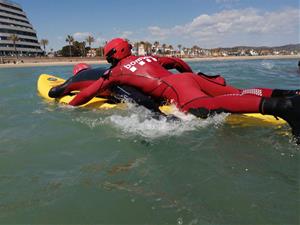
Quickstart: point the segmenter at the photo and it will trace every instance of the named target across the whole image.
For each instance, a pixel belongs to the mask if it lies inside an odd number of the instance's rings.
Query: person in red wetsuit
[[[179,74],[173,74],[161,65],[160,59],[152,56],[147,56],[139,57],[131,55],[131,47],[128,42],[120,38],[116,38],[111,41],[105,46],[104,50],[107,61],[113,66],[105,72],[105,75],[83,90],[70,102],[70,105],[77,106],[85,103],[97,95],[100,94],[114,84],[121,84],[134,87],[146,94],[158,99],[163,99],[175,104],[182,112],[188,112],[200,117],[205,118],[215,113],[225,112],[234,113],[259,113],[277,116],[282,118],[289,123],[295,136],[300,137],[300,96],[295,94],[285,97],[273,97],[280,93],[284,96],[286,92],[275,91],[271,89],[263,88],[258,88],[241,90],[226,84],[225,80],[219,76],[212,78],[207,77],[203,74],[195,74],[190,71],[183,71]]]
[[[72,91],[80,91],[89,86],[94,82],[104,75],[104,74],[107,69],[103,68],[93,68],[89,65],[84,63],[79,63],[74,66],[73,71],[73,76],[66,81],[62,84],[54,87],[49,90],[48,96],[52,98],[60,98],[66,95],[72,95]],[[125,85],[111,85],[107,91],[103,92],[98,96],[108,99],[108,102],[113,103],[118,103],[126,99],[133,102],[143,106],[152,111],[156,113],[156,116],[166,116],[159,110],[159,106],[163,105],[163,102],[157,101],[150,96],[143,93],[135,88],[131,86]],[[182,60],[177,58],[161,57],[157,58],[159,63],[165,68],[169,70],[175,69],[179,72],[192,72],[192,69]],[[168,116],[168,119],[175,119],[177,118]]]

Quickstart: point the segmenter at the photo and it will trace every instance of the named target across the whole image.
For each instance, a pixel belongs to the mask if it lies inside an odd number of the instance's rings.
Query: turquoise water
[[[72,67],[68,66],[50,67],[0,69],[0,224],[245,224],[299,224],[299,148],[292,142],[288,127],[255,127],[231,126],[223,122],[226,115],[221,115],[203,122],[187,116],[184,122],[169,122],[150,119],[147,112],[142,108],[131,105],[128,111],[101,111],[70,108],[44,102],[36,93],[36,81],[40,73],[60,74],[65,78],[70,77]],[[242,88],[249,87],[264,87],[292,89],[300,88],[300,75],[297,69],[297,60],[255,60],[251,61],[232,61],[196,62],[190,63],[194,70],[213,74],[222,73],[229,83]]]

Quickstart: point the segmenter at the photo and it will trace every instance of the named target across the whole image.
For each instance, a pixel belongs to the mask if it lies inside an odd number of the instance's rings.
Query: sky
[[[197,45],[203,48],[229,47],[245,45],[252,46],[276,46],[300,42],[300,9],[298,0],[143,0],[50,0],[14,0],[22,6],[38,34],[38,39],[49,39],[49,49],[59,50],[66,44],[65,40],[67,35],[73,35],[76,40],[81,41],[91,34],[96,40],[92,47],[99,47],[107,40],[117,37],[127,38],[132,41],[157,41],[175,46],[180,44],[185,47],[190,47]]]

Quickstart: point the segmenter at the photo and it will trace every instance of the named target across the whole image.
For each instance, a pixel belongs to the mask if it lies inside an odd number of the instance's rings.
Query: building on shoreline
[[[159,42],[152,43],[145,41],[135,42],[130,43],[134,46],[133,50],[133,54],[138,55],[147,55],[152,54],[169,56],[173,56],[187,58],[223,57],[240,56],[257,56],[280,55],[300,55],[300,44],[291,44],[283,46],[275,47],[256,47],[246,46],[223,48],[219,48],[205,49],[200,47],[196,45],[190,48],[185,47],[181,45],[178,45],[177,48],[167,44],[159,44]]]
[[[21,6],[14,2],[7,0],[0,0],[0,56],[14,56],[15,52],[13,41],[9,37],[13,34],[18,35],[18,40],[16,43],[16,50],[20,56],[36,56],[44,54],[38,41],[36,31],[34,30]]]

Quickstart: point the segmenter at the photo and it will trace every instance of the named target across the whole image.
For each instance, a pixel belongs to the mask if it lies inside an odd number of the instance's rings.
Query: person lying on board
[[[300,97],[295,91],[287,92],[265,88],[256,88],[243,90],[227,85],[224,79],[210,79],[205,76],[195,74],[191,72],[186,72],[179,74],[173,74],[161,65],[158,59],[152,56],[139,57],[131,55],[131,45],[125,40],[120,38],[116,38],[107,43],[104,49],[104,53],[107,60],[112,66],[104,75],[87,87],[82,90],[76,96],[69,104],[75,106],[83,104],[100,94],[114,85],[127,85],[133,87],[155,99],[163,99],[176,105],[181,111],[190,113],[202,118],[207,118],[208,116],[223,112],[234,113],[260,113],[266,115],[271,115],[282,118],[288,122],[292,129],[294,136],[298,138],[298,142],[300,142]]]
[[[101,68],[93,68],[89,65],[84,63],[80,63],[75,65],[73,69],[73,77],[69,78],[66,82],[58,86],[51,88],[48,94],[49,97],[54,98],[60,98],[64,96],[72,94],[73,91],[79,91],[87,87],[97,80],[101,77],[105,76],[107,69]],[[126,85],[119,85],[111,85],[105,92],[99,93],[99,97],[107,98],[109,103],[119,103],[125,99],[132,101],[137,104],[145,107],[153,112],[155,112],[158,116],[162,115],[166,116],[159,109],[159,107],[164,104],[161,100],[155,99],[150,96],[143,93],[136,88],[132,86]],[[182,60],[178,58],[162,57],[156,57],[160,64],[165,68],[169,70],[175,69],[179,72],[192,72],[192,69]],[[174,117],[168,116],[169,119],[175,119]]]
[[[87,87],[104,75],[107,70],[106,68],[93,68],[89,65],[84,63],[80,63],[75,65],[73,69],[73,76],[61,85],[54,87],[48,93],[49,97],[54,98],[60,98],[67,95],[71,95],[73,91],[80,91]],[[140,105],[142,105],[148,109],[155,112],[159,111],[159,107],[165,103],[156,99],[156,100],[150,96],[145,94],[137,89],[131,86],[125,85],[112,85],[108,90],[98,95],[101,97],[108,99],[108,102],[113,103],[120,103],[124,98],[130,100],[131,100]],[[189,67],[186,63],[180,59],[176,58],[164,57],[155,57],[162,66],[167,69],[176,69],[180,72],[186,71],[188,72],[193,70]],[[299,90],[282,90],[276,89],[274,90],[264,90],[266,91],[272,92],[272,97],[277,97],[292,96],[298,94],[300,94]],[[198,75],[205,79],[209,80],[216,83],[225,83],[225,79],[219,75],[213,76],[209,76],[203,73],[199,72]]]

